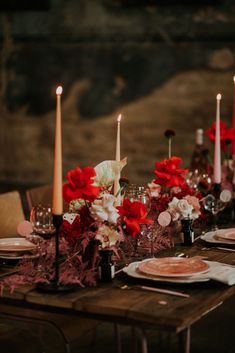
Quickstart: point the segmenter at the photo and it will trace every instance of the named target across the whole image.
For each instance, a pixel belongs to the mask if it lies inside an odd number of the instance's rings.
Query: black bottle
[[[111,282],[114,277],[114,265],[112,261],[112,257],[113,251],[109,249],[101,249],[99,252],[101,258],[99,263],[98,270],[99,277],[100,281],[105,282]]]
[[[192,224],[193,220],[189,219],[183,219],[181,220],[182,230],[181,228],[182,241],[183,245],[188,246],[192,245],[194,241],[194,232],[192,228]]]

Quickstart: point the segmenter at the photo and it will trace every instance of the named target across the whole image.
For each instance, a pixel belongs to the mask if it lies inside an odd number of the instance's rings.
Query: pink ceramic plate
[[[235,241],[235,228],[231,228],[229,229],[225,229],[217,230],[215,235],[217,238],[230,240]]]
[[[209,265],[200,259],[192,258],[167,257],[166,257],[167,258],[162,258],[152,259],[145,261],[141,262],[138,266],[138,271],[147,275],[153,276],[176,277],[184,277],[205,272],[209,269]]]

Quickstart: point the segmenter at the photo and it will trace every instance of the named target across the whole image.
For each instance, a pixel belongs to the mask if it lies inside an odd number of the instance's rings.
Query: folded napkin
[[[207,262],[210,266],[210,267],[209,271],[202,275],[198,276],[198,277],[209,278],[209,279],[224,283],[224,284],[231,285],[235,284],[235,268],[231,265],[227,265],[223,263],[215,262],[211,261],[207,261]]]

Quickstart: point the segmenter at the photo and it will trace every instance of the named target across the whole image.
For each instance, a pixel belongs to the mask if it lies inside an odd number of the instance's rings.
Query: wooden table
[[[98,284],[98,286],[93,288],[79,288],[73,292],[64,294],[47,294],[38,292],[33,286],[25,286],[15,289],[14,294],[4,291],[0,304],[4,303],[5,311],[13,306],[18,308],[26,307],[32,310],[50,311],[75,316],[91,317],[100,320],[133,326],[141,328],[153,328],[175,332],[179,334],[180,352],[190,353],[190,327],[202,317],[223,303],[224,300],[235,294],[235,285],[229,286],[216,282],[212,281],[188,284],[179,284],[153,283],[147,282],[148,285],[177,290],[190,294],[189,298],[178,297],[146,291],[136,288],[129,290],[123,290],[119,288],[119,284],[133,284],[137,283],[146,284],[146,281],[130,279],[126,274],[120,273],[111,284]],[[207,251],[201,249],[206,245],[200,240],[195,243],[192,247],[187,247],[179,246],[163,252],[159,253],[158,256],[173,256],[178,252],[182,252],[190,256],[198,255],[207,256],[209,260],[214,260],[230,264],[235,264],[235,252],[230,252],[213,248]],[[162,301],[166,301],[167,305],[161,305]],[[143,345],[146,352],[146,341]]]

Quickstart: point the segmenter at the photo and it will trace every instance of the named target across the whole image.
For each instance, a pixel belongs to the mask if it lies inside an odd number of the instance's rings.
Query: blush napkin
[[[213,261],[206,261],[210,266],[210,267],[209,271],[201,275],[195,276],[195,278],[209,278],[209,279],[224,283],[224,284],[231,285],[235,284],[235,267],[226,264]]]

